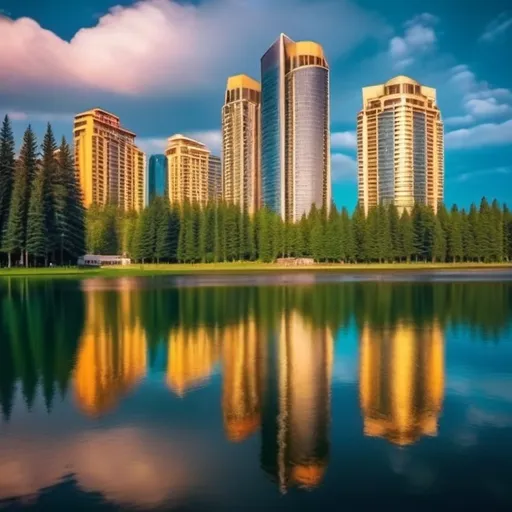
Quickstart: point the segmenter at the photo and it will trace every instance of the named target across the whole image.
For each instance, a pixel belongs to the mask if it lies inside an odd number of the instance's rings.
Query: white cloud
[[[418,56],[430,51],[434,48],[437,40],[435,32],[432,26],[438,19],[429,13],[424,13],[409,20],[405,24],[405,30],[403,36],[395,36],[390,40],[388,52],[394,63],[394,68],[399,70],[407,67],[414,63]]]
[[[31,121],[42,121],[46,122],[61,121],[71,122],[73,118],[73,114],[56,114],[50,113],[36,112],[8,111],[7,114],[9,116],[10,120],[15,122],[20,121],[30,122]]]
[[[355,149],[357,145],[357,140],[355,131],[345,131],[343,132],[335,132],[331,134],[331,148],[338,148]]]
[[[116,6],[99,19],[96,26],[80,29],[68,43],[30,18],[9,19],[0,17],[0,81],[4,92],[50,88],[70,91],[95,90],[127,95],[154,94],[170,95],[222,87],[228,74],[257,70],[260,57],[281,31],[287,31],[291,37],[305,37],[323,41],[329,58],[335,58],[370,37],[377,37],[384,23],[349,0],[323,0],[312,5],[301,0],[259,1],[219,0],[193,5],[176,0],[141,0],[130,6]]]
[[[512,25],[512,16],[506,13],[501,13],[499,16],[488,24],[480,38],[480,41],[487,42],[492,42],[496,40],[504,34]]]
[[[487,146],[496,146],[510,144],[512,143],[512,120],[501,123],[492,123],[480,124],[470,128],[465,128],[452,131],[447,133],[445,137],[445,142],[446,148],[451,149],[477,148]]]
[[[185,132],[184,135],[203,143],[209,148],[212,154],[220,156],[222,138],[220,130],[207,130],[205,131]],[[138,138],[136,141],[137,146],[144,151],[147,155],[154,154],[160,154],[165,152],[168,137],[163,138],[157,137],[152,138]]]
[[[482,176],[503,175],[501,176],[512,174],[512,168],[502,166],[498,167],[486,169],[479,169],[472,171],[459,174],[454,177],[454,181],[461,183],[466,182],[476,177]]]
[[[449,82],[462,97],[462,105],[467,114],[452,117],[447,119],[447,124],[458,125],[468,124],[482,118],[498,118],[508,114],[512,113],[512,92],[504,88],[494,88],[484,81],[479,81],[467,65],[462,64],[454,67],[450,70],[450,75]]]
[[[473,116],[472,116],[468,114],[467,115],[457,116],[447,117],[449,118],[444,119],[444,124],[450,126],[460,126],[469,124],[473,122]]]
[[[331,172],[332,182],[352,181],[356,180],[357,176],[357,161],[352,157],[342,153],[333,153],[331,156]]]

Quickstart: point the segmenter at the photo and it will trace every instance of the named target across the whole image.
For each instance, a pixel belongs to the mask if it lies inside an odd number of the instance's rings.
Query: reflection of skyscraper
[[[322,48],[319,44],[308,41],[294,42],[282,33],[261,59],[261,165],[262,201],[263,205],[280,214],[282,218],[293,222],[297,221],[315,205],[319,208],[323,206],[330,207],[331,199],[329,102],[329,68]]]
[[[442,409],[442,403],[444,391],[444,348],[443,335],[440,326],[435,324],[430,328],[417,328],[401,324],[389,331],[373,332],[367,324],[363,329],[361,337],[360,358],[360,393],[361,407],[364,419],[364,434],[373,437],[383,437],[393,443],[400,445],[412,444],[424,435],[433,436],[437,435],[437,422]]]
[[[298,313],[294,311],[282,317],[279,334],[274,343],[269,345],[267,361],[269,365],[266,370],[269,378],[265,380],[262,413],[262,444],[261,461],[263,469],[278,481],[280,488],[284,491],[288,486],[293,484],[305,487],[316,487],[323,477],[327,465],[329,450],[330,392],[333,338],[329,328],[314,326]]]
[[[134,386],[146,373],[146,338],[136,310],[138,306],[136,291],[124,290],[120,291],[86,291],[86,317],[77,360],[74,378],[74,387],[77,404],[84,413],[94,416],[104,413],[114,407],[118,400]]]
[[[240,441],[246,438],[256,431],[260,425],[260,367],[261,363],[260,352],[260,340],[256,323],[252,318],[248,321],[241,320],[240,323],[229,326],[222,332],[223,346],[223,401],[224,425],[227,437],[232,441]]]
[[[203,326],[192,328],[182,324],[171,332],[169,342],[167,372],[167,384],[177,395],[182,396],[189,390],[198,387],[209,378],[218,359],[218,352],[216,332]]]

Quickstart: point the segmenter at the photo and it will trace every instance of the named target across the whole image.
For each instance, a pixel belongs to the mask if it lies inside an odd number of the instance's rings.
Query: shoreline
[[[154,264],[118,266],[88,269],[80,269],[76,267],[62,268],[58,267],[48,268],[0,268],[0,279],[12,277],[76,278],[83,277],[146,277],[163,276],[232,274],[257,273],[296,273],[315,272],[324,273],[334,272],[338,273],[393,272],[419,272],[427,274],[432,271],[465,271],[469,273],[473,271],[512,271],[512,262],[504,263],[424,263],[325,264],[296,266],[291,266],[268,263],[249,263],[173,264]]]

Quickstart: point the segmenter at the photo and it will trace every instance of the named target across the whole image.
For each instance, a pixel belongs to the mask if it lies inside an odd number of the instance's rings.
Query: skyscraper
[[[148,202],[158,196],[164,196],[168,194],[168,176],[167,159],[165,155],[161,154],[151,155],[149,161],[147,182]]]
[[[440,112],[436,102],[436,90],[422,85],[407,76],[397,76],[384,84],[362,88],[363,108],[358,116],[357,131],[358,173],[358,199],[366,214],[370,208],[380,203],[386,204],[394,203],[400,211],[412,208],[416,202],[429,205],[436,211],[443,199],[444,179],[444,156],[443,125]]]
[[[261,159],[262,203],[279,214],[284,219],[295,222],[308,213],[313,205],[330,207],[331,198],[330,139],[329,114],[329,68],[322,48],[319,44],[307,41],[295,42],[282,33],[261,59]]]
[[[168,160],[169,184],[169,197],[171,204],[183,204],[184,202],[197,203],[204,206],[208,201],[208,177],[210,150],[202,143],[177,133],[168,139],[168,145],[165,153]]]
[[[135,134],[121,127],[119,117],[98,108],[76,115],[73,130],[75,159],[86,208],[93,204],[103,205],[110,204],[117,205],[127,210],[139,210],[143,208],[145,203],[145,155],[135,144]]]
[[[222,167],[221,158],[214,155],[209,155],[208,172],[208,199],[211,201],[220,201],[222,198]]]
[[[260,177],[260,108],[261,88],[259,82],[245,75],[238,75],[228,78],[224,105],[222,109],[223,198],[228,202],[237,204],[246,211],[252,214],[260,207],[261,184]]]

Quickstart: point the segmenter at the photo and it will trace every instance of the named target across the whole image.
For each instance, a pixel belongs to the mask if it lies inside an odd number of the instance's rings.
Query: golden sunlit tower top
[[[118,117],[100,108],[94,109],[75,115],[73,131],[74,141],[75,162],[86,207],[95,204],[101,205],[112,204],[118,205],[127,210],[139,210],[144,207],[145,199],[145,155],[135,144],[135,134],[122,127]]]
[[[401,212],[406,207],[409,211],[416,202],[430,205],[435,211],[443,200],[444,182],[444,155],[443,126],[439,109],[436,102],[436,90],[422,85],[407,76],[400,75],[383,84],[362,88],[363,108],[358,115],[357,134],[358,168],[358,200],[367,215],[369,209],[380,203],[385,204],[394,203]]]
[[[294,222],[300,220],[303,214],[308,214],[312,206],[330,208],[331,198],[329,81],[329,67],[322,47],[317,43],[310,41],[295,42],[282,33],[261,59],[261,77],[262,89],[261,112],[262,125],[261,136],[261,158],[262,204],[280,214],[282,218]]]
[[[261,90],[260,83],[246,75],[241,74],[228,78],[225,96],[225,101],[222,111],[222,134],[223,194],[225,202],[237,204],[244,210],[251,214],[255,213],[260,206],[260,110]]]
[[[169,138],[165,154],[168,160],[168,169],[169,177],[168,181],[169,189],[169,199],[171,204],[198,203],[203,206],[207,204],[208,200],[208,184],[210,151],[205,144],[180,134],[176,134]]]

